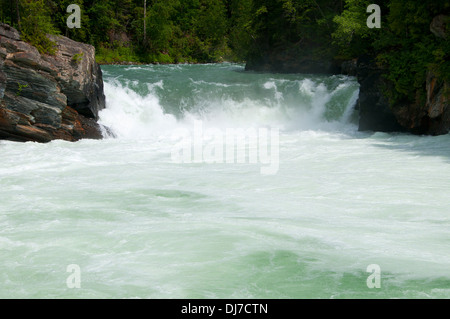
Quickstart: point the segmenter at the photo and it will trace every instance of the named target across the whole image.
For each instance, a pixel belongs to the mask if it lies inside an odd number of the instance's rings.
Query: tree
[[[146,42],[146,22],[147,16],[146,12],[147,8],[147,0],[144,0],[144,42]]]
[[[174,2],[169,0],[158,0],[154,2],[149,11],[146,20],[146,32],[148,36],[147,40],[151,51],[154,53],[160,53],[169,49],[169,44],[172,37],[172,24],[171,17],[174,11]]]
[[[85,42],[89,42],[90,38],[91,28],[89,27],[90,23],[90,19],[84,6],[85,0],[45,0],[46,4],[52,14],[50,16],[52,20],[53,25],[58,29],[60,33],[76,41]],[[67,16],[68,18],[67,7],[72,4],[76,4],[80,7],[81,11],[81,17],[82,27],[73,29],[68,28],[67,23]]]
[[[366,0],[345,0],[345,9],[342,14],[334,17],[333,21],[336,25],[336,30],[332,33],[333,43],[340,48],[340,54],[345,58],[349,59],[362,54],[370,45],[365,41],[374,37],[375,31],[367,27],[367,8],[372,1]]]
[[[216,45],[221,44],[224,39],[227,31],[226,8],[223,1],[219,0],[202,0],[200,3],[200,9],[196,20],[195,27],[195,31],[196,33],[202,41],[210,41],[212,45]]]
[[[253,0],[231,0],[229,6],[229,17],[230,21],[229,26],[230,26],[229,33],[229,44],[238,59],[242,60],[246,59],[246,54],[249,48],[252,46],[255,36],[252,31],[250,22],[252,13],[253,5]]]
[[[7,23],[18,28],[19,28],[20,22],[20,0],[0,0],[0,21],[4,23]]]
[[[30,43],[37,48],[40,53],[53,54],[56,52],[55,43],[46,36],[49,34],[57,34],[58,30],[53,25],[50,18],[50,15],[46,8],[44,0],[21,0],[20,2],[22,17],[20,24],[20,30],[22,34],[22,39]]]

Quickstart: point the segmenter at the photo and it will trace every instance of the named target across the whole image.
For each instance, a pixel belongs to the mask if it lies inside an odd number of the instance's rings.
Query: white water
[[[355,124],[349,123],[358,90],[353,79],[335,77],[331,79],[295,75],[245,74],[232,64],[211,66],[105,67],[107,109],[101,112],[101,122],[111,127],[118,137],[98,141],[83,141],[76,143],[57,141],[48,144],[1,142],[0,183],[0,298],[277,298],[450,298],[450,220],[449,211],[450,161],[449,136],[421,137],[401,134],[359,133]],[[280,128],[279,169],[275,175],[261,175],[259,164],[244,163],[238,164],[174,163],[170,154],[184,129],[190,131],[199,119],[206,128]],[[368,289],[366,266],[377,263],[381,269],[381,288]],[[81,289],[69,289],[66,284],[69,264],[79,265],[81,272]]]

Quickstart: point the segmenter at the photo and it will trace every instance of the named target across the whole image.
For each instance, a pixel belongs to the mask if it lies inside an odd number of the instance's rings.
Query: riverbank
[[[212,64],[210,65],[217,64],[221,64],[232,63],[245,64],[245,61],[229,61],[207,62],[181,62],[173,63],[151,62],[146,62],[124,61],[116,61],[110,62],[102,61],[99,57],[98,59],[96,55],[96,62],[100,65],[123,65],[125,66],[130,65],[128,66],[136,65],[197,65]]]
[[[235,56],[230,49],[225,49],[221,54],[217,54],[214,56],[206,56],[202,58],[197,58],[190,56],[186,56],[176,53],[173,55],[168,52],[152,53],[142,53],[130,47],[125,47],[109,48],[99,47],[96,51],[96,62],[101,65],[131,65],[160,64],[164,65],[173,64],[194,64],[217,63],[229,62],[232,63],[243,63],[243,61]]]

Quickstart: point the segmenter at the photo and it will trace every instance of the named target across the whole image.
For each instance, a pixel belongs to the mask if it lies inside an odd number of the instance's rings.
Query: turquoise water
[[[116,136],[99,141],[86,140],[75,143],[56,141],[47,144],[0,142],[0,298],[450,298],[450,223],[448,190],[450,185],[450,136],[425,137],[402,134],[358,133],[353,109],[359,89],[355,79],[349,77],[245,73],[242,65],[220,64],[216,65],[131,66],[103,66],[107,107],[100,115],[100,122],[112,128]],[[257,143],[237,137],[235,158],[219,151],[230,147],[227,132],[231,129],[256,133]],[[366,267],[374,264],[380,268],[380,287],[369,288],[372,274]],[[262,151],[263,132],[278,139],[267,139],[269,149]],[[193,152],[178,162],[174,154],[186,155],[186,144]],[[243,160],[238,161],[239,147],[247,148]],[[69,265],[78,265],[79,273],[66,270]],[[261,173],[269,164],[276,168],[268,174]],[[78,276],[79,288],[72,286],[74,276]],[[252,162],[250,153],[258,155]]]

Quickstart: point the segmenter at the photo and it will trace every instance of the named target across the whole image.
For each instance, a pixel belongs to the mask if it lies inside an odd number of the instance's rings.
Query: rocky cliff
[[[386,98],[385,90],[393,85],[385,80],[386,70],[377,65],[374,57],[363,55],[351,61],[339,62],[329,57],[316,57],[300,54],[294,50],[286,50],[282,51],[267,51],[265,55],[254,59],[247,63],[246,70],[265,72],[334,74],[340,73],[357,77],[360,87],[360,94],[357,107],[359,111],[359,130],[364,131],[399,132],[408,132],[416,134],[437,135],[450,133],[450,84],[430,70],[426,70],[426,80],[424,77],[422,92],[416,92],[417,96],[426,95],[426,102],[413,96],[408,100],[415,100],[415,103],[393,104]],[[435,17],[430,24],[430,32],[439,39],[448,41],[448,16],[442,14]],[[343,65],[337,67],[338,63]]]
[[[27,43],[21,41],[19,32],[8,25],[0,24],[0,139],[5,139],[17,141],[25,141],[48,142],[55,139],[74,141],[86,138],[101,139],[103,128],[97,123],[98,112],[105,107],[105,97],[103,91],[103,82],[101,69],[95,61],[95,50],[92,46],[76,42],[62,36],[50,36],[57,46],[57,53],[53,56],[40,54],[36,48]]]
[[[376,65],[373,59],[363,56],[354,61],[350,61],[343,65],[343,73],[355,75],[361,85],[358,105],[360,114],[359,128],[361,131],[408,132],[416,134],[435,135],[446,134],[450,132],[450,100],[448,94],[450,90],[450,83],[445,82],[428,69],[423,92],[416,92],[418,96],[424,93],[426,97],[425,103],[417,98],[415,103],[397,104],[390,104],[382,92],[384,88],[390,86],[383,78],[385,71]],[[446,22],[447,17],[442,14],[434,18],[430,26],[430,30],[435,36],[443,39],[447,38]]]
[[[384,70],[380,69],[372,58],[368,56],[361,56],[363,57],[343,63],[341,72],[347,75],[355,76],[358,80],[360,87],[359,97],[356,108],[359,110],[359,131],[366,131],[391,132],[400,132],[407,130],[400,125],[390,106],[389,102],[382,92],[383,87],[385,83],[383,79],[383,74]]]
[[[357,107],[359,111],[359,131],[366,131],[395,132],[408,132],[416,134],[435,135],[447,134],[450,130],[450,110],[449,99],[444,92],[449,92],[449,84],[435,76],[432,71],[428,71],[426,82],[426,103],[418,102],[411,104],[405,104],[391,105],[382,90],[389,85],[383,77],[385,70],[381,69],[370,57],[364,56],[352,61],[348,61],[342,65],[342,73],[349,75],[356,76],[360,85],[360,93]]]
[[[443,80],[431,70],[427,71],[425,90],[426,90],[426,99],[425,103],[418,102],[411,105],[402,105],[393,108],[393,112],[401,125],[414,133],[422,134],[439,135],[450,133],[450,83]],[[432,20],[429,31],[442,40],[448,40],[448,22],[449,17],[445,15],[438,15]]]

